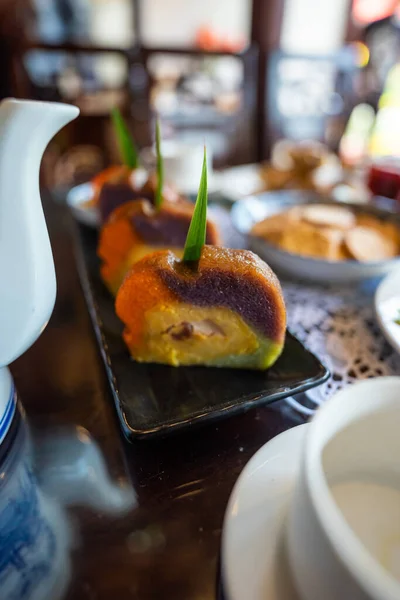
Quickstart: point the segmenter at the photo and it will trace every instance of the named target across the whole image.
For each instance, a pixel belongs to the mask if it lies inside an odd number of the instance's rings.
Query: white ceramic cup
[[[163,159],[165,180],[174,185],[177,189],[183,193],[197,193],[198,188],[200,181],[203,159],[204,149],[204,145],[197,143],[193,143],[177,140],[164,140],[161,144],[161,148]],[[142,156],[144,164],[149,168],[155,164],[155,148],[148,148],[143,151]],[[212,174],[212,150],[208,145],[207,150],[207,164],[209,178]]]
[[[310,425],[303,452],[301,469],[291,502],[287,521],[286,536],[289,562],[298,591],[304,600],[400,600],[400,582],[387,565],[383,564],[382,544],[396,544],[397,568],[400,561],[400,539],[381,539],[389,529],[392,536],[400,531],[400,520],[398,516],[390,523],[392,513],[383,511],[380,501],[373,504],[374,490],[392,490],[400,501],[400,377],[383,377],[359,382],[338,393],[319,410]],[[340,503],[334,490],[348,486],[351,494],[346,496],[344,505]],[[363,536],[355,525],[360,519],[364,521]],[[360,497],[360,489],[366,493]]]

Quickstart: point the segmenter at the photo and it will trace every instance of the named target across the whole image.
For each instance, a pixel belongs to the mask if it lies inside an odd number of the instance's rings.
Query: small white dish
[[[265,187],[265,183],[261,175],[261,164],[250,163],[225,169],[219,171],[220,181],[220,194],[225,198],[233,203],[238,201],[247,196],[258,193]]]
[[[233,206],[231,213],[233,224],[238,231],[249,237],[249,247],[268,263],[273,268],[280,273],[314,282],[327,283],[354,283],[385,275],[400,267],[400,256],[388,260],[372,262],[359,262],[354,260],[340,261],[332,261],[303,256],[284,251],[263,240],[251,235],[250,232],[253,225],[269,216],[282,212],[291,207],[307,203],[332,204],[332,201],[327,200],[312,192],[298,191],[289,191],[267,192],[245,198]],[[400,216],[368,206],[348,203],[347,206],[356,212],[369,214],[396,223],[400,228]]]
[[[198,177],[193,179],[182,179],[176,187],[181,194],[193,198],[194,200],[197,196],[199,185],[200,178]],[[219,174],[215,171],[208,175],[208,195],[215,195],[220,193],[220,185]]]
[[[375,294],[375,300],[374,298],[376,316],[381,330],[387,340],[396,351],[400,353],[400,325],[394,322],[400,318],[400,267],[384,279],[380,284]]]
[[[294,590],[283,546],[284,526],[290,498],[296,481],[300,464],[301,450],[309,424],[304,424],[286,431],[274,438],[260,449],[247,464],[235,485],[226,510],[222,539],[222,572],[224,589],[227,600],[297,600],[298,596]]]
[[[76,186],[70,189],[67,195],[66,200],[67,204],[76,220],[83,224],[93,228],[98,228],[100,225],[100,215],[96,206],[88,206],[88,203],[92,197],[93,193],[93,188],[92,183],[88,182]]]
[[[173,140],[162,140],[161,144],[161,148],[163,159],[165,180],[171,184],[182,194],[188,196],[197,196],[198,189],[201,173],[201,167],[203,159],[204,147],[204,143],[189,142],[177,139]],[[220,185],[219,181],[220,177],[218,172],[213,171],[213,164],[212,147],[207,147],[208,194],[214,194],[218,192]],[[156,166],[156,159],[155,146],[142,149],[141,156],[142,163],[148,171],[153,171]]]

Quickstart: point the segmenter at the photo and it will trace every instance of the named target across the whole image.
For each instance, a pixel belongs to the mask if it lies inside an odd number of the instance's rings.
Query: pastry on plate
[[[267,189],[271,190],[286,189],[316,190],[320,187],[319,181],[328,188],[342,178],[342,169],[338,160],[328,149],[325,145],[314,141],[294,142],[287,140],[280,140],[274,145],[270,163],[266,163],[261,166],[261,176],[265,182]]]
[[[88,203],[89,206],[97,206],[100,214],[101,222],[104,223],[112,212],[118,207],[125,203],[135,199],[147,199],[154,204],[157,188],[157,173],[149,173],[144,169],[140,167],[137,149],[126,124],[118,109],[113,109],[112,114],[112,119],[122,158],[123,164],[110,166],[94,177],[91,182],[93,191],[92,197]],[[170,202],[180,201],[181,197],[170,185],[166,184],[163,187],[163,196]]]
[[[348,207],[338,204],[307,204],[293,207],[281,213],[272,215],[252,226],[251,235],[260,238],[289,253],[331,261],[354,260],[361,262],[372,262],[386,260],[396,257],[400,254],[400,230],[395,224],[372,215],[356,213]]]
[[[228,249],[204,244],[206,233],[207,174],[204,160],[200,188],[182,259],[169,249],[148,255],[133,265],[119,289],[116,300],[116,312],[125,325],[124,339],[133,358],[138,361],[162,363],[174,366],[187,365],[201,365],[264,370],[271,366],[279,357],[284,345],[286,325],[286,310],[280,284],[274,273],[259,257],[247,250]]]
[[[157,120],[156,130],[157,171],[153,186],[153,202],[143,199],[131,201],[123,204],[113,212],[101,230],[98,248],[98,254],[102,261],[101,276],[112,294],[116,294],[127,272],[132,265],[149,253],[162,249],[172,249],[176,252],[177,256],[181,256],[186,239],[194,208],[192,203],[181,198],[171,201],[165,193],[163,163],[161,152],[160,131],[159,123]],[[206,221],[206,243],[217,245],[221,243],[217,227],[210,221]]]
[[[137,199],[147,199],[150,203],[154,204],[157,185],[156,180],[156,174],[149,174],[141,168],[129,171],[123,166],[117,167],[110,167],[108,171],[108,180],[99,186],[95,182],[95,189],[99,189],[96,203],[100,211],[101,222],[105,223],[108,218],[115,209],[127,202]],[[165,184],[163,190],[163,197],[170,202],[178,202],[183,199],[170,185]]]
[[[266,369],[274,363],[283,349],[286,325],[285,305],[279,281],[272,271],[263,261],[250,251],[224,248],[205,245],[196,269],[186,265],[171,251],[163,251],[147,256],[135,264],[120,287],[116,302],[116,312],[125,325],[124,339],[134,359],[141,362],[154,362],[172,365],[202,365],[254,369]]]
[[[147,200],[135,200],[124,204],[114,211],[101,229],[98,247],[98,255],[102,261],[101,274],[103,280],[112,294],[116,294],[127,272],[132,265],[149,253],[162,249],[172,249],[178,257],[182,254],[194,207],[189,201],[170,202],[165,199],[159,209]],[[209,219],[207,223],[206,240],[208,244],[220,245],[221,241],[217,226]]]
[[[348,251],[353,258],[361,262],[367,262],[383,260],[388,260],[397,254],[398,250],[398,241],[385,235],[378,229],[359,225],[345,235],[345,243]]]

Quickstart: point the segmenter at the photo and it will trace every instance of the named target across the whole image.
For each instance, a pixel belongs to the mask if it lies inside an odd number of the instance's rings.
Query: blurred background
[[[266,161],[276,140],[319,140],[349,164],[362,161],[365,157],[400,156],[400,2],[394,0],[184,0],[0,0],[0,51],[3,58],[0,79],[0,97],[12,96],[74,103],[80,107],[82,117],[63,131],[47,152],[45,166],[46,177],[54,184],[84,180],[116,158],[116,150],[109,120],[110,108],[118,105],[128,119],[135,139],[141,148],[151,145],[154,116],[160,115],[164,137],[194,143],[206,143],[212,150],[215,168]]]

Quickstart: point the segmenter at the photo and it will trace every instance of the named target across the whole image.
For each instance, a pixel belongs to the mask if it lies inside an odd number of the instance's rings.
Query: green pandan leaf
[[[207,169],[206,148],[204,148],[204,154],[201,178],[198,194],[185,245],[183,258],[183,262],[191,262],[198,261],[201,256],[201,252],[206,240],[207,214],[207,201],[208,197],[207,186]]]
[[[161,151],[161,144],[160,139],[161,137],[160,132],[160,128],[159,119],[157,119],[156,124],[156,153],[157,161],[156,165],[157,175],[157,187],[154,201],[156,209],[160,209],[163,201],[162,192],[163,192],[164,174],[163,161]]]
[[[123,163],[129,168],[134,169],[138,167],[139,165],[138,151],[128,128],[118,108],[113,108],[111,112],[112,121],[117,138],[119,149]]]

